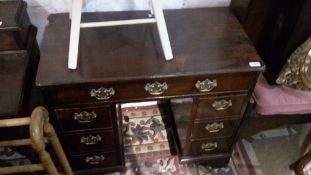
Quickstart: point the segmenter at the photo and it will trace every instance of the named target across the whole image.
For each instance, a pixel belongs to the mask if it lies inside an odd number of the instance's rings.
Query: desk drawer
[[[124,166],[123,163],[121,153],[117,152],[107,152],[105,153],[100,153],[86,154],[82,155],[72,156],[72,162],[74,169],[82,169],[101,168],[108,168],[119,166]]]
[[[236,126],[237,128],[238,122],[240,120],[220,120],[222,121],[217,121],[199,122],[195,122],[192,131],[191,138],[195,139],[206,138],[210,138],[232,136],[235,132]]]
[[[96,132],[79,134],[65,136],[64,139],[65,142],[67,147],[70,148],[70,152],[73,153],[93,152],[100,151],[116,151],[116,149],[119,145],[119,139],[118,134],[114,133],[111,129],[111,131],[100,132]]]
[[[98,103],[108,101],[121,101],[147,99],[151,99],[165,97],[171,97],[183,95],[190,95],[205,94],[217,92],[221,93],[228,92],[247,91],[252,83],[254,76],[243,73],[237,73],[235,74],[224,74],[205,76],[172,78],[162,79],[139,80],[123,82],[101,83],[80,84],[73,86],[52,87],[48,89],[46,94],[49,94],[51,100],[54,105],[82,104],[91,103]]]
[[[112,105],[104,105],[106,106],[96,107],[74,108],[60,109],[56,109],[55,112],[62,128],[64,132],[76,131],[81,130],[89,130],[102,129],[111,128],[113,127],[112,122],[112,118],[116,116],[115,107]]]
[[[227,153],[229,152],[232,145],[232,138],[223,138],[221,139],[209,139],[197,141],[192,141],[191,144],[191,150],[193,155],[209,154],[222,153]]]
[[[247,99],[247,94],[239,94],[241,95],[222,96],[218,96],[203,98],[199,98],[198,107],[196,118],[197,119],[205,119],[222,118],[227,117],[225,118],[239,117],[242,113],[243,106],[246,105]]]

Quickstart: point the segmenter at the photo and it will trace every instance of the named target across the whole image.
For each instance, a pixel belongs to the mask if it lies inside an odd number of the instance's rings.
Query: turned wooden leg
[[[42,107],[37,107],[32,113],[30,121],[30,135],[31,143],[33,148],[39,155],[39,157],[42,162],[44,166],[51,175],[58,174],[54,164],[50,156],[45,150],[45,144],[44,139],[45,141],[44,135],[46,135],[53,148],[54,149],[59,160],[64,170],[67,175],[73,175],[73,173],[68,161],[63,150],[52,125],[49,123],[48,118],[48,113],[46,109]]]
[[[59,140],[53,127],[49,122],[47,122],[44,127],[44,132],[48,138],[48,139],[52,146],[62,166],[64,170],[65,174],[69,175],[73,175],[73,173],[70,165],[66,157]]]

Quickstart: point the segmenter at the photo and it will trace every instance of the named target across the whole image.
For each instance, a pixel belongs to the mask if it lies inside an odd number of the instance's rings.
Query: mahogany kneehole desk
[[[260,72],[264,70],[264,66],[252,45],[236,19],[227,8],[208,8],[206,9],[173,10],[165,11],[166,21],[174,55],[174,60],[166,62],[163,58],[161,46],[154,25],[121,26],[117,27],[84,29],[81,31],[78,68],[74,71],[68,70],[67,65],[70,25],[67,14],[59,14],[48,17],[50,22],[46,29],[41,50],[41,60],[38,71],[36,83],[42,90],[51,114],[51,119],[57,127],[70,162],[75,170],[85,170],[89,172],[103,170],[118,170],[124,166],[124,159],[121,126],[121,116],[116,107],[119,103],[156,100],[167,103],[172,112],[171,118],[174,138],[181,162],[204,161],[213,166],[225,166],[228,162],[239,126],[251,93]],[[92,13],[84,14],[83,21],[100,21],[146,16],[147,12],[120,12],[116,13]],[[255,62],[259,66],[250,66],[250,62]]]

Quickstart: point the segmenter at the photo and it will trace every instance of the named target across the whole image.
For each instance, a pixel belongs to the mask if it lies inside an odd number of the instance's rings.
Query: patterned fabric
[[[166,129],[165,131],[165,126],[162,120],[162,117],[158,108],[148,107],[143,110],[132,108],[127,108],[122,110],[123,118],[123,130],[125,149],[125,155],[132,155],[148,153],[152,153],[162,151],[169,152],[170,148],[168,143]]]

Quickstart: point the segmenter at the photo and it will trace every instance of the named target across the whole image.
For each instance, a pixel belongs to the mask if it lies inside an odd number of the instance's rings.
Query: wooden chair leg
[[[290,166],[290,169],[294,170],[295,174],[296,175],[304,175],[303,170],[306,165],[311,161],[311,152],[309,152],[306,154],[301,158]]]
[[[25,165],[15,166],[5,167],[1,167],[0,170],[1,174],[10,174],[27,173],[25,172],[30,173],[34,173],[40,171],[44,171],[45,169],[45,167],[41,164],[32,164],[30,165]]]
[[[50,142],[55,151],[58,158],[64,170],[67,175],[73,175],[72,170],[63,150],[53,127],[48,120],[48,113],[46,109],[42,107],[35,108],[30,117],[22,118],[15,119],[1,120],[0,127],[8,127],[29,125],[30,139],[23,139],[4,141],[0,141],[0,146],[18,146],[31,145],[33,149],[39,156],[41,164],[35,164],[19,166],[4,167],[0,167],[0,174],[8,174],[17,173],[30,172],[41,171],[46,170],[48,174],[53,175],[58,175],[58,172],[52,159],[49,153],[45,150],[46,146],[46,142]],[[48,139],[45,138],[46,135]]]
[[[73,172],[69,163],[66,157],[59,140],[54,129],[52,125],[48,122],[45,126],[44,131],[56,154],[62,166],[65,173],[65,174],[69,175],[73,175]]]
[[[42,164],[45,168],[49,175],[58,175],[58,172],[53,162],[49,153],[44,149],[39,152],[38,151],[40,162],[41,160]]]
[[[39,153],[40,160],[41,160],[47,170],[51,175],[55,174],[56,169],[54,164],[50,156],[45,150],[44,135],[48,136],[48,140],[52,145],[53,149],[54,149],[59,160],[64,170],[67,175],[73,175],[73,173],[68,161],[63,150],[52,125],[49,123],[48,118],[48,113],[46,109],[42,107],[37,107],[32,113],[30,123],[30,133],[31,143],[34,150]]]

